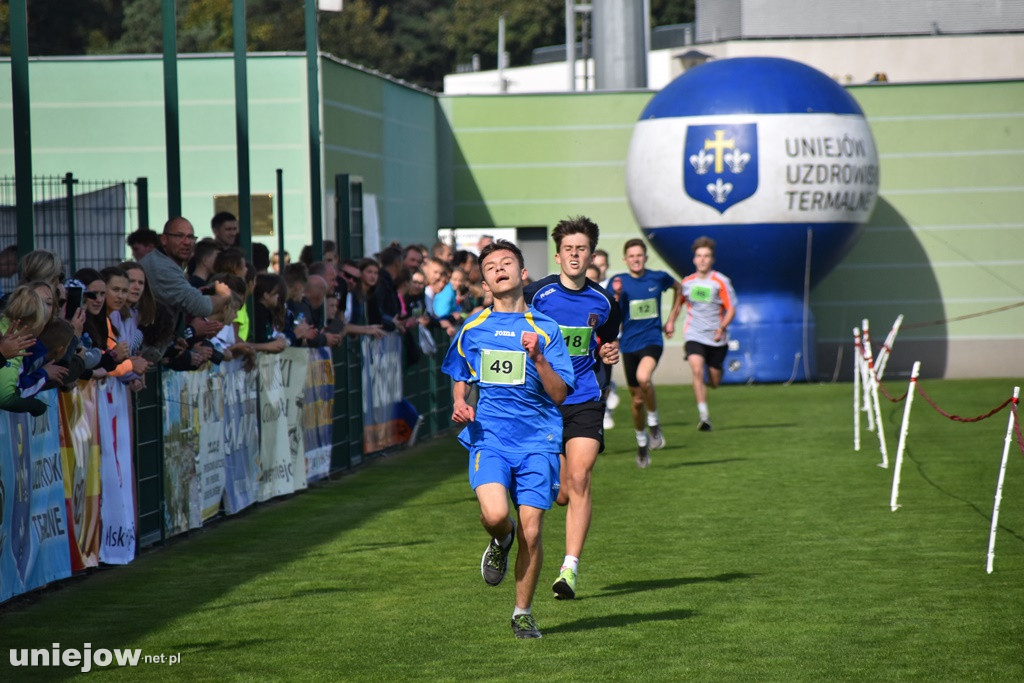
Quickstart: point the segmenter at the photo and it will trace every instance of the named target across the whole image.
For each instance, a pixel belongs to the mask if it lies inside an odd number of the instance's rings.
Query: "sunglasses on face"
[[[98,299],[101,295],[101,292],[91,291],[83,292],[83,297],[87,299],[94,300]]]

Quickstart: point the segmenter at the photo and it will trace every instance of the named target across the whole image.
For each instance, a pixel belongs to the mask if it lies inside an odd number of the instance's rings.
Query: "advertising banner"
[[[0,601],[71,575],[68,528],[64,496],[64,482],[59,439],[59,409],[56,389],[35,396],[50,406],[42,416],[33,417],[25,413],[0,412]]]
[[[97,408],[95,382],[81,380],[71,392],[60,392],[60,436],[72,571],[79,571],[85,568],[98,566],[99,561],[100,521],[100,451],[97,428]]]
[[[259,472],[257,501],[263,502],[273,497],[292,493],[295,489],[294,483],[295,473],[289,440],[287,416],[288,408],[285,388],[283,382],[281,362],[277,354],[260,354],[258,366],[259,375],[261,440],[260,445]]]
[[[334,371],[330,348],[309,349],[309,361],[307,370],[303,411],[303,432],[305,448],[307,482],[311,482],[327,477],[329,473],[333,431],[333,413]]]
[[[293,490],[300,490],[308,487],[306,471],[306,455],[304,443],[303,422],[305,395],[305,385],[307,376],[310,349],[301,348],[289,348],[279,355],[281,367],[282,386],[284,395],[284,415],[287,425],[287,429]]]
[[[192,380],[196,389],[195,395],[201,408],[199,429],[200,435],[199,466],[198,477],[201,498],[200,507],[202,520],[205,521],[219,514],[225,488],[224,407],[224,380],[227,370],[223,365],[213,366],[206,370],[193,372]]]
[[[127,564],[135,558],[136,540],[133,462],[129,407],[129,400],[125,386],[115,379],[106,379],[99,382],[97,388],[97,409],[98,429],[101,453],[101,518],[100,561],[109,564]]]
[[[191,513],[193,487],[198,495],[199,488],[196,465],[199,455],[200,434],[198,405],[191,391],[190,372],[162,372],[164,403],[163,429],[164,439],[164,472],[165,532],[168,537],[182,533],[191,527],[190,521],[195,518],[197,527],[201,522],[199,511]]]
[[[258,489],[260,447],[257,378],[257,370],[245,371],[242,360],[233,360],[222,364],[223,372],[223,403],[224,407],[223,434],[225,480],[224,510],[228,514],[234,514],[255,502]]]
[[[403,399],[403,386],[402,363],[403,353],[401,335],[389,334],[378,340],[365,337],[361,339],[363,359],[362,379],[363,385],[364,453],[372,453],[407,441],[411,433],[399,416],[399,406]]]

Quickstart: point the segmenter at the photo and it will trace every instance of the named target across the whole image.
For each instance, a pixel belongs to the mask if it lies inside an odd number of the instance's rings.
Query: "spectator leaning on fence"
[[[395,284],[395,280],[403,269],[402,249],[392,246],[381,251],[378,280],[374,290],[374,299],[380,314],[380,321],[388,332],[397,329],[400,333],[403,329],[399,299]]]
[[[23,333],[29,335],[35,345],[35,339],[42,331],[47,321],[44,304],[40,295],[34,288],[28,285],[21,285],[12,292],[9,298],[0,323],[0,333],[13,336]],[[0,408],[13,412],[27,412],[38,416],[45,412],[47,405],[35,398],[23,398],[20,390],[19,383],[23,362],[22,355],[13,354],[7,357],[7,362],[0,369]]]
[[[211,220],[211,228],[217,245],[221,248],[237,247],[239,242],[239,227],[237,219],[234,215],[228,212],[218,212]]]
[[[188,277],[189,284],[197,288],[203,288],[216,271],[214,265],[221,248],[213,239],[203,239],[196,244],[193,258],[190,263],[190,273]]]
[[[132,342],[121,320],[121,312],[127,304],[129,288],[128,274],[117,266],[103,269],[101,275],[106,283],[106,292],[105,301],[107,317],[107,350],[123,344],[122,348],[125,358],[113,369],[108,372],[110,376],[119,378],[134,391],[140,390],[144,385],[141,379],[150,363],[140,355],[133,355]]]
[[[252,346],[254,350],[275,353],[283,351],[288,344],[282,330],[285,323],[284,305],[280,298],[279,283],[282,279],[277,274],[257,274],[255,287],[253,293],[254,305],[253,328],[253,342]]]
[[[132,252],[133,258],[136,262],[140,261],[144,256],[160,247],[160,237],[156,232],[146,228],[141,228],[128,235],[126,241]]]
[[[143,268],[156,300],[164,304],[177,315],[182,312],[195,317],[205,317],[222,309],[230,295],[230,289],[223,283],[216,283],[212,295],[205,295],[190,285],[184,274],[184,269],[193,253],[195,245],[195,234],[191,223],[184,218],[179,217],[170,219],[165,225],[161,239],[162,247],[145,255],[139,262]]]

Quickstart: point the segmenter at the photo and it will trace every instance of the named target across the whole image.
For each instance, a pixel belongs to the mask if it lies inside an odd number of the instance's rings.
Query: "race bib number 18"
[[[481,376],[481,382],[505,385],[519,385],[525,383],[526,351],[511,351],[482,349]]]
[[[640,320],[658,318],[657,303],[656,299],[641,299],[639,300],[630,300],[629,305],[629,309],[630,319],[635,320]]]
[[[592,329],[589,327],[576,327],[560,326],[560,330],[569,352],[569,356],[585,356],[589,354]]]

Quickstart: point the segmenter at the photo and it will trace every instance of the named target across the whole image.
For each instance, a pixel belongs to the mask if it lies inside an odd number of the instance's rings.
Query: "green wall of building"
[[[861,239],[844,261],[811,294],[817,326],[819,375],[830,378],[838,365],[841,376],[850,376],[850,331],[864,318],[871,319],[875,337],[883,337],[899,313],[906,315],[891,366],[897,374],[908,371],[914,360],[922,360],[926,376],[1000,376],[1024,374],[1024,307],[944,324],[926,324],[1024,301],[1024,93],[1023,82],[854,87],[849,91],[861,103],[875,135],[881,159],[880,202]],[[602,245],[611,255],[615,269],[624,240],[641,235],[625,197],[625,159],[632,128],[651,93],[582,93],[569,95],[466,96],[442,98],[442,106],[451,127],[453,213],[455,226],[510,225],[554,225],[561,217],[581,213],[593,217],[602,228]],[[655,255],[650,267],[667,268]]]
[[[162,61],[156,57],[96,59],[33,59],[30,63],[30,82],[34,175],[61,175],[70,172],[86,180],[149,180],[150,227],[159,230],[167,217],[167,203]],[[364,178],[364,191],[379,197],[381,241],[433,241],[437,216],[436,97],[326,57],[321,59],[323,151],[326,237],[333,237],[333,178],[336,173],[357,174]],[[249,96],[250,185],[253,194],[276,194],[276,168],[283,171],[286,248],[294,255],[311,240],[306,60],[304,55],[251,55],[246,65]],[[238,194],[233,59],[223,56],[183,56],[178,62],[182,208],[200,236],[208,235],[214,195]],[[0,68],[0,175],[14,175],[10,68]],[[276,248],[276,236],[255,238]]]

